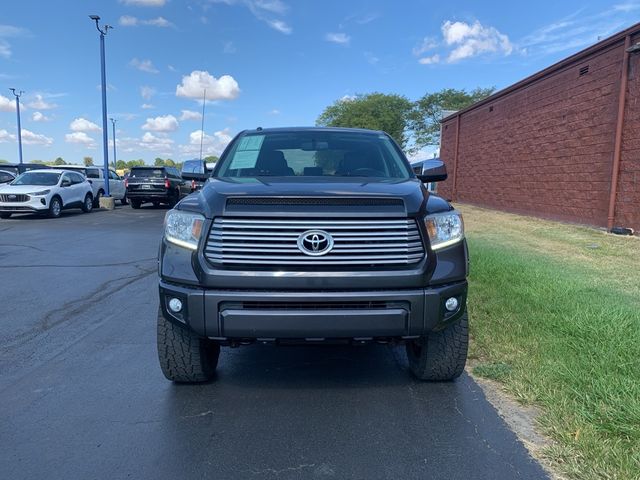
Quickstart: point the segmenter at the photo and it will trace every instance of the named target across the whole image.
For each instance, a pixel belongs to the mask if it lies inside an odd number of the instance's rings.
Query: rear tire
[[[132,199],[131,198],[130,203],[132,208],[135,209],[139,209],[141,206],[141,202],[140,200]]]
[[[432,332],[425,336],[406,344],[406,351],[410,368],[414,376],[421,380],[432,381],[448,381],[457,378],[464,370],[467,356],[468,342],[468,317],[466,312],[459,320],[440,331]]]
[[[82,208],[82,211],[86,213],[90,213],[92,211],[93,207],[93,198],[91,194],[87,193],[84,200]]]
[[[103,194],[104,196],[104,192],[103,190],[99,190],[96,196],[93,201],[93,207],[95,208],[99,208],[100,200]]]
[[[11,217],[12,213],[0,213],[0,219],[9,219]]]
[[[169,196],[168,202],[169,208],[173,208],[178,203],[180,196],[179,191],[175,191],[174,193]]]
[[[190,330],[170,322],[164,318],[161,310],[159,308],[157,324],[157,339],[158,357],[162,371],[166,378],[174,382],[189,383],[204,382],[210,380],[214,377],[220,353],[220,346],[196,334]]]
[[[50,200],[50,205],[48,211],[48,216],[51,218],[56,218],[60,217],[62,209],[62,203],[60,198],[56,196],[55,196]]]

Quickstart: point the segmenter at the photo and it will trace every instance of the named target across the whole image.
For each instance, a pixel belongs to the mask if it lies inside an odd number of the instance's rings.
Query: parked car
[[[322,128],[244,130],[232,140],[203,189],[187,197],[166,214],[164,232],[159,253],[159,307],[157,333],[159,362],[166,379],[178,382],[200,382],[214,377],[221,346],[237,346],[252,343],[404,343],[411,372],[421,380],[439,381],[456,379],[464,370],[468,345],[467,294],[468,257],[461,214],[450,203],[426,190],[425,183],[446,180],[445,164],[436,162],[416,176],[398,145],[385,132],[356,129]]]
[[[15,164],[11,163],[4,164],[4,163],[0,165],[0,169],[11,172],[16,176],[27,171],[36,169],[40,170],[43,169],[47,169],[51,167],[36,163],[19,163]]]
[[[8,171],[0,170],[0,184],[4,184],[12,182],[16,177],[17,176],[13,173]]]
[[[171,207],[175,206],[180,199],[190,193],[190,185],[183,180],[177,168],[173,167],[144,167],[140,166],[131,168],[130,174],[125,183],[127,196],[131,204],[132,208],[137,209],[145,202],[151,202],[156,206],[160,204],[167,204]]]
[[[213,168],[210,168],[209,164],[203,160],[193,159],[195,160],[186,160],[183,164],[181,172],[182,178],[188,182],[190,181],[190,194],[201,189],[211,175]]]
[[[58,168],[82,173],[89,181],[92,185],[92,189],[94,200],[94,208],[99,207],[100,198],[105,194],[104,181],[104,168],[97,166],[67,165],[63,165]],[[123,206],[127,204],[125,182],[113,169],[109,169],[109,186],[110,194],[115,200],[119,200]]]
[[[0,185],[0,218],[6,219],[17,213],[44,213],[51,217],[59,217],[63,209],[74,208],[80,208],[85,212],[91,212],[93,205],[93,195],[91,185],[87,179],[80,173],[58,169],[30,170],[20,175],[10,184]]]

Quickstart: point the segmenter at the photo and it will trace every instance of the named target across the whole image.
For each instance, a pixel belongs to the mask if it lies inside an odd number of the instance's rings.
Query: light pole
[[[113,118],[109,118],[112,123],[113,132],[112,136],[113,140],[113,160],[114,170],[118,169],[117,168],[116,151],[116,120]]]
[[[105,56],[104,38],[110,28],[114,28],[109,25],[105,25],[103,30],[100,28],[99,23],[100,17],[96,15],[89,15],[90,18],[95,21],[96,27],[100,34],[101,71],[102,103],[102,128],[103,134],[104,182],[105,196],[110,197],[109,182],[108,153],[107,111],[106,90]]]
[[[20,104],[19,100],[20,96],[25,92],[19,90],[16,94],[16,88],[10,88],[16,100],[17,120],[18,145],[19,147],[19,163],[22,164],[23,162],[21,132]]]

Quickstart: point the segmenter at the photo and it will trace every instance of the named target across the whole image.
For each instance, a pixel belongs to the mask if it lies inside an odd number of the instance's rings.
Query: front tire
[[[175,324],[165,319],[159,308],[157,323],[157,344],[159,361],[163,374],[168,380],[181,383],[192,383],[208,381],[214,377],[220,351],[220,346],[205,338],[199,336],[187,328]]]
[[[60,198],[56,196],[51,199],[49,208],[48,212],[48,216],[51,218],[56,218],[60,217],[62,209],[62,203]]]
[[[130,202],[132,208],[135,209],[140,209],[141,205],[141,201],[136,199],[131,199]]]
[[[93,207],[93,199],[91,194],[87,193],[84,200],[82,208],[83,213],[89,213],[92,211]]]
[[[468,341],[468,317],[466,312],[459,320],[440,331],[432,332],[427,335],[406,344],[406,351],[410,369],[414,376],[421,380],[430,381],[450,381],[460,376],[464,369],[467,357]]]

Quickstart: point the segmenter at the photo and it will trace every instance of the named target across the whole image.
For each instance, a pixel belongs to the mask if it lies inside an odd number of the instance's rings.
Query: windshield
[[[297,132],[261,132],[246,134],[236,139],[229,152],[220,160],[221,164],[216,176],[230,178],[269,176],[292,177],[296,176],[313,177],[374,177],[384,179],[405,179],[411,176],[407,162],[389,138],[383,134],[352,132],[310,131]]]
[[[46,172],[25,172],[16,178],[11,184],[14,185],[31,185],[48,186],[52,186],[57,184],[60,177],[60,173]]]
[[[130,177],[135,178],[135,177],[140,178],[155,178],[159,177],[163,178],[165,177],[165,173],[163,169],[155,169],[147,168],[137,169],[135,168],[131,170]]]

